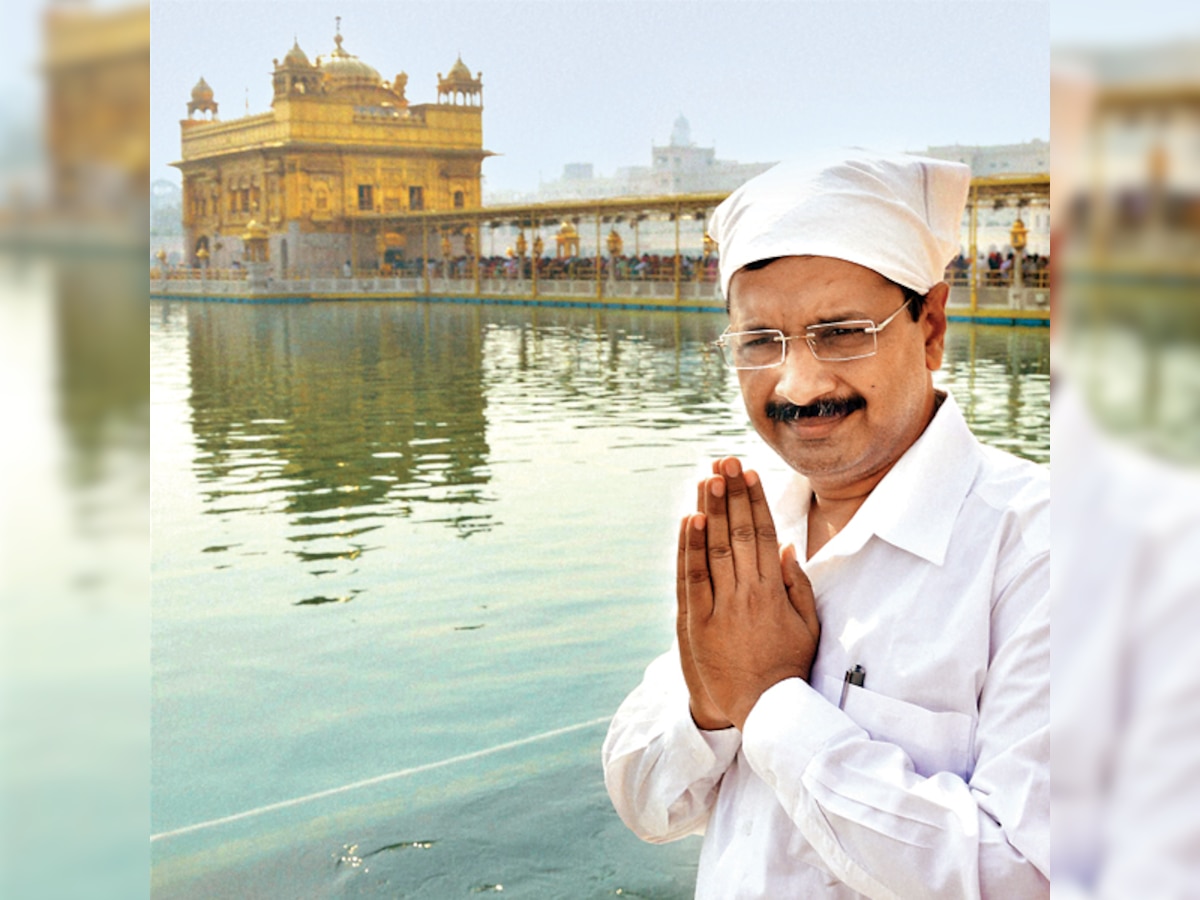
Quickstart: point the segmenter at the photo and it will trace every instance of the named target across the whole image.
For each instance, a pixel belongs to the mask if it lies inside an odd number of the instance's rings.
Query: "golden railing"
[[[170,267],[164,268],[156,266],[150,269],[150,279],[157,281],[194,281],[201,280],[224,281],[244,281],[247,277],[246,270],[240,267],[224,268]]]

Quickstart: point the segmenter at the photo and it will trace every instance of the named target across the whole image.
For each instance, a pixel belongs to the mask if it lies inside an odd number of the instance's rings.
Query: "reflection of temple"
[[[467,514],[461,507],[483,502],[482,492],[489,479],[478,309],[459,307],[430,318],[427,306],[373,304],[331,308],[324,313],[314,308],[191,306],[187,307],[192,419],[197,446],[196,472],[216,507],[230,483],[243,481],[283,495],[285,511],[297,517],[348,516],[352,514],[417,515],[441,519],[428,504],[439,504],[462,533],[477,529],[485,518]]]
[[[445,77],[438,75],[436,103],[411,105],[406,94],[408,77],[403,71],[390,81],[345,49],[339,32],[332,51],[310,60],[297,43],[274,65],[272,110],[227,121],[220,120],[214,90],[202,77],[193,90],[187,118],[181,122],[182,137],[183,209],[186,246],[195,265],[205,258],[212,267],[225,268],[242,259],[241,235],[255,219],[270,229],[269,254],[276,274],[340,272],[347,261],[355,268],[376,266],[382,219],[410,211],[479,208],[481,161],[490,154],[482,148],[482,81],[458,59]]]
[[[1049,429],[1050,347],[1045,330],[1021,328],[951,327],[947,332],[942,367],[935,379],[936,384],[952,391],[973,433],[983,441],[1039,463],[1050,463]]]
[[[108,253],[81,258],[59,256],[52,264],[57,352],[58,411],[73,453],[72,475],[81,484],[100,483],[112,477],[110,454],[124,452],[140,453],[143,461],[148,450],[146,429],[149,414],[148,355],[145,327],[146,278],[140,258]]]

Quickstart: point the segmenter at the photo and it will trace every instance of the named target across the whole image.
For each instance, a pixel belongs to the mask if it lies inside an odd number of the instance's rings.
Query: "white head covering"
[[[721,287],[726,299],[733,274],[749,263],[776,257],[810,255],[836,258],[862,265],[903,286],[924,294],[943,279],[945,267],[960,250],[960,226],[970,182],[970,168],[958,163],[900,154],[886,155],[853,148],[821,163],[782,163],[742,185],[716,208],[708,231],[718,244]]]

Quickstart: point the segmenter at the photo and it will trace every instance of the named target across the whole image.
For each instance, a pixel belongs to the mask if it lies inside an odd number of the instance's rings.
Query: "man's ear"
[[[927,369],[932,372],[940,369],[942,363],[947,325],[946,308],[950,289],[948,283],[940,282],[928,291],[922,312],[921,323],[925,336],[925,352]]]

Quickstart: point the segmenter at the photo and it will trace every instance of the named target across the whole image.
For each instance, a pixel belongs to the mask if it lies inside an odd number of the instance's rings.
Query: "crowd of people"
[[[639,254],[601,257],[601,277],[623,281],[675,281],[675,257],[670,254]],[[380,267],[381,274],[405,277],[421,277],[425,267],[430,278],[474,278],[471,257],[460,256],[449,260],[397,259]],[[539,280],[590,280],[596,277],[596,258],[592,256],[570,256],[566,257],[541,257],[537,262]],[[530,256],[493,255],[479,258],[479,278],[484,279],[532,280],[534,260]],[[1017,264],[1015,253],[995,251],[979,254],[977,268],[980,286],[1006,287],[1013,284],[1013,268]],[[680,281],[717,282],[718,260],[717,254],[703,255],[680,255]],[[1048,255],[1032,252],[1023,255],[1021,262],[1022,284],[1027,287],[1043,287],[1047,284],[1049,259]],[[971,264],[968,255],[960,253],[950,263],[945,272],[946,281],[952,285],[969,285]]]
[[[605,256],[601,258],[601,277],[625,281],[674,281],[676,277],[675,255],[645,253],[638,256],[631,255]],[[421,277],[424,270],[432,278],[473,278],[471,257],[460,256],[447,260],[400,259],[381,265],[381,274],[405,277]],[[542,257],[537,260],[537,277],[541,280],[590,280],[596,278],[596,258],[592,256],[569,256],[565,257]],[[531,257],[493,255],[478,258],[480,279],[532,279],[534,262]],[[715,254],[707,257],[680,255],[679,260],[679,280],[713,282],[717,280],[718,263]]]
[[[987,254],[980,252],[977,265],[981,286],[1007,287],[1013,284],[1013,268],[1017,265],[1015,253],[1010,250],[1006,254],[995,249]],[[1021,262],[1022,284],[1027,287],[1045,287],[1048,282],[1049,256],[1034,252],[1023,254]],[[952,285],[965,285],[970,283],[970,259],[960,252],[951,262],[946,271],[946,280]]]
[[[393,257],[387,259],[364,269],[354,269],[348,259],[338,273],[344,277],[382,275],[387,277],[432,278],[473,279],[472,257],[459,256],[447,260]],[[602,278],[620,281],[675,281],[675,255],[644,253],[640,255],[603,256],[600,261]],[[543,257],[538,260],[538,280],[595,280],[597,258],[591,256]],[[481,256],[478,260],[480,280],[530,280],[533,276],[533,257],[506,255]],[[1017,264],[1015,253],[994,251],[978,255],[977,268],[980,287],[1007,287],[1013,285],[1013,268]],[[680,281],[714,283],[718,280],[718,254],[679,256]],[[1032,252],[1023,255],[1021,262],[1022,285],[1031,288],[1048,286],[1049,255]],[[968,255],[959,252],[945,269],[945,280],[952,286],[964,286],[970,283],[971,264]],[[153,278],[173,278],[201,277],[199,270],[155,264]],[[207,276],[216,280],[245,278],[241,264],[235,261],[232,269],[209,270]]]

